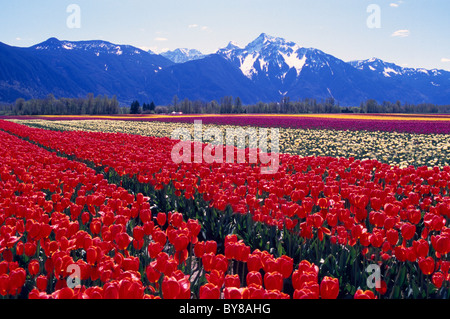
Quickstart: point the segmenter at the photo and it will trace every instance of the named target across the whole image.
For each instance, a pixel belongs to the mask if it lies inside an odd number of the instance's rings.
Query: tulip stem
[[[245,264],[244,262],[240,262],[242,263],[242,267],[241,280],[242,285],[244,285],[245,281]]]

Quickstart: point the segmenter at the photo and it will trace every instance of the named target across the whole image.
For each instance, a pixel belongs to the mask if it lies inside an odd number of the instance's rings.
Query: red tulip
[[[152,257],[152,259],[157,257],[159,253],[163,250],[163,246],[158,242],[153,242],[148,245],[148,252],[151,259]]]
[[[263,268],[263,265],[261,260],[261,256],[253,253],[254,254],[250,254],[247,260],[247,267],[249,272],[254,271],[258,271]]]
[[[313,284],[311,285],[309,285],[306,287],[301,289],[297,289],[295,290],[293,295],[293,299],[319,299],[319,288],[318,284]],[[313,285],[315,286],[317,286],[318,287],[313,287]]]
[[[48,281],[47,277],[43,275],[36,277],[36,287],[41,291],[46,291],[47,287]]]
[[[215,269],[214,269],[209,273],[205,274],[205,276],[208,282],[213,284],[218,287],[221,288],[224,283],[224,273],[219,271]]]
[[[163,226],[165,225],[167,220],[167,216],[166,213],[163,212],[159,212],[156,217],[158,225]]]
[[[432,282],[438,290],[439,289],[441,288],[443,283],[445,279],[445,278],[442,272],[434,272],[432,276]]]
[[[224,273],[226,273],[228,269],[228,261],[227,259],[224,255],[220,254],[219,254],[214,256],[214,262],[213,260],[214,265],[214,269],[216,269]]]
[[[386,232],[386,239],[389,243],[391,246],[395,246],[398,242],[399,236],[398,231],[394,230],[395,229],[391,229]]]
[[[401,227],[401,232],[403,239],[408,240],[409,240],[413,238],[416,232],[416,226],[412,224],[408,223],[404,223]]]
[[[5,296],[9,293],[10,289],[10,278],[8,274],[1,274],[0,277],[0,295]]]
[[[276,271],[272,272],[269,272],[265,273],[264,278],[264,283],[266,290],[277,290],[281,291],[283,288],[283,275],[280,273]]]
[[[337,278],[333,278],[326,276],[325,276],[322,281],[320,285],[320,295],[322,299],[335,299],[338,297],[339,293],[339,281]]]
[[[120,294],[119,293],[119,286],[117,282],[113,281],[114,282],[109,282],[104,285],[103,290],[103,299],[119,299]]]
[[[158,271],[155,267],[156,261],[153,261],[148,267],[147,265],[146,271],[147,279],[152,283],[158,282],[158,281],[161,276],[161,272]]]
[[[152,238],[155,239],[153,240],[161,244],[161,246],[165,246],[166,242],[167,242],[167,238],[166,233],[162,231],[159,229],[155,229],[152,234]]]
[[[21,288],[24,286],[26,278],[26,272],[24,269],[20,268],[16,268],[10,272],[9,281],[11,292],[13,294],[20,292]]]
[[[172,243],[176,251],[178,252],[186,249],[190,242],[188,236],[182,233],[181,234],[177,234]]]
[[[88,264],[93,265],[96,263],[97,259],[97,250],[93,247],[89,247],[86,252],[86,260]]]
[[[194,253],[197,258],[202,258],[202,257],[205,252],[205,242],[197,242],[194,247]]]
[[[259,286],[262,286],[262,276],[260,272],[258,271],[249,271],[246,276],[246,280],[247,286],[250,286],[252,284]]]
[[[73,289],[68,287],[65,287],[61,289],[56,291],[52,294],[53,298],[58,299],[73,299],[74,297],[74,291]]]
[[[29,257],[34,256],[35,253],[36,255],[36,244],[33,242],[26,242],[23,247],[25,255],[27,255]]]
[[[178,296],[181,290],[180,285],[177,279],[173,277],[169,277],[165,276],[162,283],[162,290],[163,298],[166,299],[177,299]]]
[[[282,256],[276,259],[277,266],[278,272],[280,272],[283,276],[284,279],[286,279],[290,277],[292,273],[293,269],[293,260],[292,258],[285,255],[282,255]]]
[[[428,275],[432,274],[434,272],[435,268],[435,262],[433,258],[431,257],[426,257],[428,258],[423,258],[419,259],[419,267],[423,273],[423,274]]]
[[[138,241],[142,240],[143,239],[145,234],[144,232],[144,228],[141,226],[135,226],[133,229],[133,238]]]
[[[248,299],[249,293],[248,289],[247,288],[227,287],[225,288],[224,289],[224,298],[229,300],[233,299],[235,300],[244,299]]]
[[[206,241],[205,244],[205,252],[206,254],[210,253],[215,254],[217,253],[217,242],[215,241]]]
[[[419,239],[419,240],[413,242],[413,246],[417,256],[419,259],[420,257],[425,258],[428,254],[429,250],[429,246],[428,242],[423,239]]]
[[[364,291],[360,289],[359,289],[355,292],[354,299],[377,299],[377,298],[373,292],[369,290]]]
[[[240,280],[239,275],[227,275],[226,274],[224,284],[225,282],[225,287],[231,287],[240,288],[241,284]]]
[[[33,259],[34,260],[29,261],[28,266],[28,270],[29,274],[33,277],[38,274],[40,269],[39,262],[37,260]]]
[[[219,288],[215,285],[211,283],[208,283],[200,287],[200,299],[220,299],[220,292]]]

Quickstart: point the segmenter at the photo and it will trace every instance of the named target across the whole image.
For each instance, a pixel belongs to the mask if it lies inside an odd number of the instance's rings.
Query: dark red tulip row
[[[176,164],[171,160],[170,153],[176,142],[169,139],[120,134],[77,132],[54,132],[31,128],[8,122],[0,122],[0,128],[29,139],[53,150],[112,169],[122,176],[136,177],[140,183],[149,183],[159,190],[172,182],[177,195],[191,198],[198,192],[214,209],[223,210],[230,206],[236,214],[251,214],[253,220],[280,229],[284,228],[306,240],[317,238],[342,247],[356,247],[367,259],[403,269],[408,262],[417,265],[422,273],[439,289],[449,281],[449,263],[447,257],[450,247],[450,232],[447,227],[450,210],[449,190],[450,168],[409,167],[405,168],[393,167],[374,160],[361,161],[352,159],[321,157],[302,158],[280,153],[280,168],[275,175],[260,175],[260,166],[248,163],[210,164],[204,163]],[[180,239],[175,246],[184,248],[187,239]]]

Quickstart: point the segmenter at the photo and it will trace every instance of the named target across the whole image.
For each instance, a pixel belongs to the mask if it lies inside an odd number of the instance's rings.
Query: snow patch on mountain
[[[254,54],[252,55],[248,55],[243,58],[240,68],[243,74],[249,78],[252,78],[252,75],[256,73],[256,71],[254,67],[254,65],[259,56],[258,54]]]
[[[199,51],[194,49],[180,48],[179,48],[172,51],[168,51],[161,53],[161,55],[175,63],[184,63],[190,61],[202,59],[206,56]]]
[[[294,68],[297,72],[297,76],[299,76],[307,60],[306,55],[299,59],[298,55],[296,53],[290,54],[286,54],[282,52],[280,52],[281,56],[283,57],[285,62],[289,67],[290,69]]]

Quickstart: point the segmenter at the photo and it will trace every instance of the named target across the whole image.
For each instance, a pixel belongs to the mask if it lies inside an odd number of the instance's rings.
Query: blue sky
[[[105,40],[118,44],[128,44],[158,52],[179,47],[195,48],[205,53],[212,53],[233,41],[243,47],[263,32],[295,42],[304,47],[313,47],[335,56],[345,61],[375,57],[404,66],[413,67],[436,68],[450,70],[450,1],[446,0],[258,0],[233,0],[229,1],[207,0],[132,0],[126,1],[110,0],[0,0],[0,41],[10,45],[26,47],[44,41],[51,36],[64,40]],[[71,13],[66,10],[70,4],[76,4],[80,9],[80,28],[67,27],[67,20]],[[373,17],[380,23],[371,29],[366,22]],[[370,4],[376,5],[379,11],[367,11]]]

